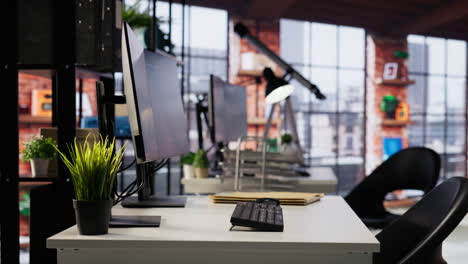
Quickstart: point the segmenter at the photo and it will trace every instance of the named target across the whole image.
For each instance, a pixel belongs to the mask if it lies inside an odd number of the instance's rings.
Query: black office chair
[[[349,193],[345,199],[350,206],[354,211],[368,227],[382,229],[400,216],[392,214],[385,210],[383,203],[386,195],[392,191],[404,189],[414,189],[426,192],[430,191],[438,181],[441,161],[440,157],[437,153],[430,149],[422,147],[411,147],[403,150],[393,155],[378,167]]]
[[[375,237],[381,242],[380,253],[373,254],[374,264],[407,264],[411,263],[438,264],[443,264],[447,263],[442,256],[442,243],[463,219],[467,212],[468,206],[468,179],[460,177],[454,177],[444,182],[429,192],[426,196],[399,218],[392,223]]]

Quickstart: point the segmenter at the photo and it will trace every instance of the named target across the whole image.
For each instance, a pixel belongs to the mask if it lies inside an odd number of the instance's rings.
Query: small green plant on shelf
[[[193,166],[195,170],[195,177],[198,178],[207,178],[208,176],[209,161],[206,153],[203,149],[199,149],[195,155],[194,159]]]
[[[24,149],[22,152],[24,162],[25,161],[30,161],[34,159],[40,159],[49,160],[53,159],[56,155],[55,148],[55,142],[52,138],[48,138],[40,136],[38,137],[33,137],[30,142],[24,143]]]
[[[291,134],[287,133],[286,133],[282,135],[281,138],[281,144],[290,144],[292,143],[292,139],[293,139]]]
[[[180,164],[183,165],[193,165],[195,157],[195,153],[191,152],[190,152],[186,154],[181,156],[180,160]]]
[[[48,138],[40,136],[38,137],[34,137],[28,142],[23,144],[24,148],[22,152],[22,159],[27,162],[30,162],[31,167],[32,177],[47,176],[48,169],[50,160],[54,159],[56,155],[55,148],[56,143],[52,138]]]
[[[195,157],[195,153],[191,152],[181,156],[180,161],[180,163],[183,167],[184,178],[190,179],[195,178],[195,171],[193,165]]]
[[[115,138],[111,140],[107,137],[104,140],[101,136],[92,146],[88,141],[89,135],[83,143],[78,143],[75,137],[74,144],[68,145],[68,156],[56,148],[60,155],[61,159],[70,172],[76,198],[73,202],[76,216],[76,220],[80,234],[85,235],[95,235],[108,233],[108,229],[113,201],[113,190],[116,174],[122,164],[125,145],[115,152]]]

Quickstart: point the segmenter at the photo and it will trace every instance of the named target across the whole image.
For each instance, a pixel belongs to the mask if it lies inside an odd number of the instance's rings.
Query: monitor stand
[[[154,169],[153,164],[149,163],[137,164],[137,177],[139,181],[144,181],[143,189],[138,192],[138,197],[129,197],[122,201],[121,205],[126,208],[178,208],[185,207],[186,201],[186,197],[174,196],[152,196],[152,180],[154,173]],[[113,216],[111,220],[111,226],[116,227],[116,226],[129,227],[145,227],[152,226],[159,227],[161,219],[161,216]],[[124,223],[121,225],[113,225],[113,223]],[[128,223],[132,225],[124,225]]]

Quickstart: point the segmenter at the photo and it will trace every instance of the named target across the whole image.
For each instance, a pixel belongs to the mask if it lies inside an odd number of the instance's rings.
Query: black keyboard
[[[284,227],[283,224],[283,218],[282,209],[278,200],[272,199],[257,199],[259,200],[248,202],[238,202],[231,217],[231,224],[234,226],[241,226],[250,227],[260,231],[273,231],[282,232]]]

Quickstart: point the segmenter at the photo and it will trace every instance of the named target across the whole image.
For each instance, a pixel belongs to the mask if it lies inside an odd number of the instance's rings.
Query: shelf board
[[[266,125],[268,120],[269,119],[264,118],[254,117],[248,119],[248,125]],[[277,118],[272,120],[272,125],[277,125],[281,123],[282,121],[282,119],[279,119]]]
[[[382,78],[378,78],[377,80],[376,78],[376,83],[380,85],[398,86],[406,86],[414,84],[416,82],[413,80],[402,80],[398,79],[392,80],[383,80]]]
[[[385,126],[391,126],[396,127],[410,125],[415,123],[415,121],[409,120],[405,120],[403,121],[399,120],[387,119],[383,119],[382,121],[382,125]]]
[[[55,179],[55,177],[35,177],[21,176],[23,177],[19,177],[19,182],[53,182]]]
[[[52,123],[52,117],[44,116],[34,116],[30,115],[20,114],[19,117],[19,122],[22,123],[30,123],[47,124]]]

